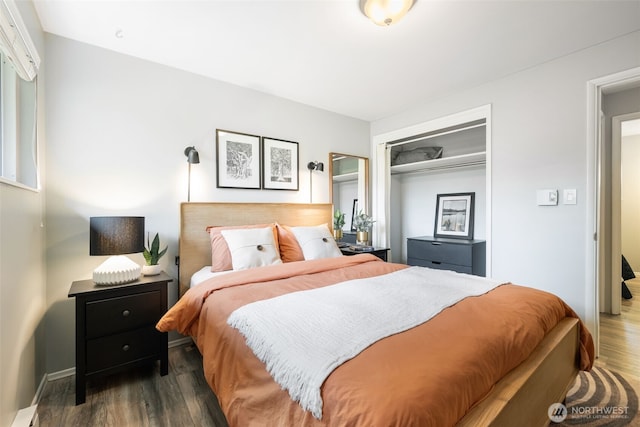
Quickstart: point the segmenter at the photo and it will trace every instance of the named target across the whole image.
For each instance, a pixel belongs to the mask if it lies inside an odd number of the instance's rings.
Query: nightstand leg
[[[163,344],[161,357],[160,359],[161,365],[160,370],[161,376],[164,376],[168,374],[168,333],[163,333],[164,336],[162,340]]]
[[[85,403],[86,395],[86,381],[83,375],[76,373],[76,405],[79,405]]]

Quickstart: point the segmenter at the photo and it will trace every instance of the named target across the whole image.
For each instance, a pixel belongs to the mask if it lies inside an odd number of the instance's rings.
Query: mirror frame
[[[367,157],[349,154],[334,152],[329,152],[329,173],[330,183],[329,194],[329,198],[335,210],[335,207],[333,197],[333,189],[334,181],[333,182],[334,172],[333,174],[334,167],[333,166],[335,157],[349,157],[359,159],[364,161],[364,204],[360,205],[364,211],[364,212],[369,213],[370,209],[369,202],[370,198],[369,189],[369,158]]]

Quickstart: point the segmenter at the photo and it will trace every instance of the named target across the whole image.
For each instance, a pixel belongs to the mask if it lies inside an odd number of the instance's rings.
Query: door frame
[[[587,82],[587,178],[586,205],[587,209],[586,228],[586,251],[585,255],[586,265],[585,277],[587,282],[585,289],[590,290],[585,293],[585,322],[588,329],[592,332],[597,357],[599,353],[599,338],[600,334],[599,323],[600,288],[599,283],[600,266],[599,265],[600,257],[605,255],[600,253],[599,242],[604,238],[600,212],[601,204],[601,173],[604,160],[600,154],[602,147],[602,127],[601,118],[602,96],[605,91],[612,91],[618,88],[635,87],[640,85],[640,67],[631,69],[592,80]]]

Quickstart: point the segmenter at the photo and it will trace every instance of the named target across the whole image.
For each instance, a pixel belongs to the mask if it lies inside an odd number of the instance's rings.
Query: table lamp
[[[90,217],[90,255],[95,256],[113,255],[93,271],[93,281],[99,285],[111,285],[132,282],[139,278],[142,267],[124,255],[143,252],[144,248],[145,217],[111,217]]]

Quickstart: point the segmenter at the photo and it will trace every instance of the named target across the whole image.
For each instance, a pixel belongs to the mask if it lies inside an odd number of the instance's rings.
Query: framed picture
[[[473,239],[474,213],[474,199],[475,193],[469,193],[447,194],[437,194],[436,217],[434,231],[434,237],[441,237],[467,239]]]
[[[263,189],[288,190],[299,191],[299,158],[298,143],[284,140],[262,137],[263,157]]]
[[[353,232],[357,231],[357,228],[355,224],[355,218],[358,213],[358,199],[353,199],[353,204],[351,220],[351,231]]]
[[[216,132],[216,152],[217,188],[261,189],[260,152],[260,136],[253,135],[217,129]]]

